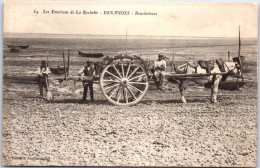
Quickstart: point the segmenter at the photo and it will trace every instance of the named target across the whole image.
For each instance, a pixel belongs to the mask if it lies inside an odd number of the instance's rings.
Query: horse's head
[[[237,62],[225,62],[224,65],[225,71],[229,73],[228,74],[234,77],[241,77],[242,73],[241,72],[241,64]]]

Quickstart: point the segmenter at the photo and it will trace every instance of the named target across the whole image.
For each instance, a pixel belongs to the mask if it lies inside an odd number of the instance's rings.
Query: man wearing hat
[[[87,61],[84,63],[84,67],[78,72],[78,74],[81,78],[81,80],[83,83],[84,90],[83,95],[82,101],[86,101],[86,100],[88,89],[88,87],[90,91],[90,95],[91,101],[94,101],[93,83],[93,80],[95,72],[94,67],[94,63],[89,61]]]
[[[45,89],[47,93],[48,89],[47,91],[48,88],[47,86],[48,84],[48,76],[51,72],[46,62],[46,61],[43,60],[41,63],[41,65],[38,69],[37,71],[38,77],[38,81],[40,92],[40,97],[43,98],[43,86]]]
[[[154,73],[155,83],[157,87],[157,89],[162,90],[163,81],[165,80],[166,63],[166,61],[164,59],[164,55],[160,54],[158,54],[158,60],[155,60],[154,67],[154,71],[155,69]]]

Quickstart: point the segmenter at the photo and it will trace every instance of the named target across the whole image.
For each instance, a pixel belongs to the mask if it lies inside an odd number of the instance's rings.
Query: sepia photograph
[[[80,166],[177,167],[256,167],[257,161],[258,71],[258,4],[247,2],[168,2],[64,1],[30,1],[6,0],[3,5],[3,46],[2,129],[2,166]]]

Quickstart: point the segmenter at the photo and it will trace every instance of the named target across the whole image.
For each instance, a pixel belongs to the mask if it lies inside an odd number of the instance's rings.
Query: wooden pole
[[[49,58],[48,60],[49,56],[49,51],[47,51],[47,68],[49,65]]]
[[[65,79],[67,79],[66,71],[66,67],[65,60],[64,50],[62,49],[63,62],[64,66]]]
[[[67,72],[67,76],[69,76],[69,72],[70,62],[70,49],[68,49],[68,59]]]
[[[240,57],[241,44],[240,33],[240,24],[239,27],[239,44],[238,57]]]
[[[173,51],[173,53],[171,65],[171,72],[173,72],[173,67],[174,69],[173,65],[174,67],[174,59],[175,51]]]
[[[230,61],[230,51],[228,51],[228,61]]]
[[[243,68],[242,63],[240,49],[241,51],[241,43],[240,30],[240,24],[239,27],[239,46],[238,57],[240,62],[241,68],[240,66],[241,75],[242,83],[244,81],[243,74]]]
[[[127,56],[127,37],[128,29],[127,27],[126,33],[126,37],[125,46],[125,50]]]

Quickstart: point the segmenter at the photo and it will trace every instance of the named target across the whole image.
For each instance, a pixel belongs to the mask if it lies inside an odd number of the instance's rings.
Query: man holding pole
[[[41,65],[38,69],[37,71],[38,77],[38,81],[40,92],[40,97],[43,98],[43,86],[45,89],[47,93],[48,91],[48,84],[49,86],[48,80],[48,76],[51,72],[46,62],[47,61],[43,61],[42,60]]]
[[[90,92],[90,96],[92,103],[94,100],[93,83],[94,80],[93,80],[95,72],[94,67],[94,63],[89,61],[86,61],[83,68],[78,72],[79,77],[80,75],[81,80],[83,83],[84,90],[83,95],[82,101],[86,101],[86,100],[88,89],[89,87]]]

